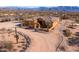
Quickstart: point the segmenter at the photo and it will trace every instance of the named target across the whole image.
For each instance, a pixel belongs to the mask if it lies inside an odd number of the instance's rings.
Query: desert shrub
[[[13,48],[13,45],[11,41],[6,41],[4,42],[5,48],[6,48],[10,50]]]
[[[68,28],[75,29],[74,26],[75,25],[71,25],[67,26]]]
[[[65,51],[65,47],[62,46],[58,48],[62,51]]]
[[[0,50],[0,52],[7,52],[7,50]]]
[[[9,52],[13,47],[13,45],[11,41],[0,41],[0,49],[7,49]]]
[[[46,22],[46,24],[48,28],[52,27],[52,22]]]
[[[27,18],[32,18],[32,15],[28,15]]]
[[[75,36],[79,36],[79,32],[77,32],[76,31]]]
[[[75,22],[78,23],[79,23],[79,19],[76,19]]]
[[[69,46],[71,46],[78,45],[79,43],[79,37],[72,37],[67,39],[69,40],[67,41]]]
[[[69,29],[67,29],[63,30],[63,32],[64,36],[68,37],[71,36],[72,33],[71,32]]]
[[[61,15],[60,18],[63,19],[69,19],[69,16],[67,15]]]

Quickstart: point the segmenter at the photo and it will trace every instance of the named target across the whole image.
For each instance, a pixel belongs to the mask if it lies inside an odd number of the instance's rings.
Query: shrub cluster
[[[72,33],[71,32],[69,29],[67,29],[63,30],[63,32],[64,36],[68,37],[71,36]]]

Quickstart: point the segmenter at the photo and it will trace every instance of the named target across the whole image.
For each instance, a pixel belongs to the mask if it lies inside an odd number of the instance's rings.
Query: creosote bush
[[[75,22],[78,23],[79,23],[79,19],[76,19]]]
[[[5,49],[9,51],[13,48],[13,45],[11,41],[0,41],[0,50],[3,49]]]
[[[74,25],[69,25],[68,28],[75,29]]]
[[[63,19],[69,19],[69,16],[64,14],[65,15],[61,15],[60,18]]]
[[[68,37],[71,36],[72,32],[68,29],[67,29],[63,30],[63,32],[64,36]]]
[[[72,46],[77,45],[78,47],[79,43],[79,37],[72,37],[67,39],[69,40],[67,41],[69,46]]]

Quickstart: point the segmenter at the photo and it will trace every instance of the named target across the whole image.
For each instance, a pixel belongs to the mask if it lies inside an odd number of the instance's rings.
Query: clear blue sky
[[[79,0],[0,0],[0,6],[79,6]]]

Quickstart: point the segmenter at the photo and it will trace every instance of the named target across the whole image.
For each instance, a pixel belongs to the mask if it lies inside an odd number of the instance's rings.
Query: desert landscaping
[[[67,12],[58,12],[52,11],[54,12],[46,11],[39,11],[17,10],[13,11],[13,10],[6,11],[8,10],[3,10],[1,11],[0,9],[0,52],[75,52],[79,51],[79,20],[78,16],[79,17],[78,13],[74,12],[76,13],[70,12],[71,13]]]

